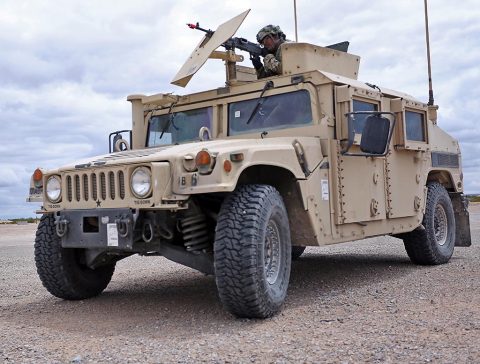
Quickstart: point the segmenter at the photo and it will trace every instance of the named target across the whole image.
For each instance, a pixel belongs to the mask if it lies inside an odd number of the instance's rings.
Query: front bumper
[[[55,222],[57,233],[62,239],[62,247],[67,248],[98,248],[110,250],[116,250],[129,251],[133,250],[134,232],[136,217],[131,209],[103,209],[101,210],[77,210],[63,211],[57,214]]]

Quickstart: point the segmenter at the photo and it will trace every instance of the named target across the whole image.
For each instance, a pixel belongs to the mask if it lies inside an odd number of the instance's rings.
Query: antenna
[[[428,17],[427,0],[424,0],[425,14],[425,22],[426,34],[427,56],[428,69],[429,91],[429,98],[428,105],[430,106],[434,106],[433,87],[432,83],[431,66],[430,49],[429,34],[428,21]]]
[[[297,21],[297,17],[296,4],[296,0],[294,0],[294,14],[295,30],[295,41],[298,42],[298,38]]]

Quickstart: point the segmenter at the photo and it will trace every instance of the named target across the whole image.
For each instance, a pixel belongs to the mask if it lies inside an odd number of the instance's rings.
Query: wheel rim
[[[445,211],[442,205],[438,204],[435,209],[434,223],[435,239],[437,243],[442,246],[446,243],[448,234],[448,229],[447,216]]]
[[[280,236],[278,227],[276,223],[272,220],[270,220],[267,226],[264,247],[264,269],[267,282],[271,285],[275,283],[279,275],[280,267]]]

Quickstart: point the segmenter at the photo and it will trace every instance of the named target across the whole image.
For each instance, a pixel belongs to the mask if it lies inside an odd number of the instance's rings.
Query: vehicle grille
[[[109,172],[108,176],[110,191],[110,197],[113,201],[115,198],[115,175],[113,171]]]
[[[125,198],[125,186],[124,175],[123,171],[119,171],[118,174],[119,187],[120,197],[122,200]]]
[[[87,174],[84,174],[83,177],[83,185],[87,187],[85,188],[83,188],[83,196],[84,200],[88,201],[89,199],[89,187],[88,189],[89,183]]]
[[[100,173],[100,179],[101,183],[100,186],[101,194],[101,198],[102,200],[106,200],[106,180],[105,173],[101,172],[103,173]]]
[[[77,174],[75,177],[75,196],[77,201],[80,201],[81,192],[80,179],[80,178]]]
[[[125,175],[123,171],[107,171],[109,172],[97,171],[99,172],[87,173],[76,173],[68,174],[65,179],[66,183],[66,188],[65,197],[68,202],[86,202],[90,200],[93,201],[104,201],[108,199],[113,201],[117,199],[124,200],[126,195],[125,188]]]
[[[72,201],[73,197],[72,190],[72,178],[71,176],[67,176],[66,178],[67,188],[67,199],[68,201]]]
[[[98,197],[97,190],[98,192],[97,180],[97,176],[96,174],[92,174],[91,178],[92,194],[93,199],[96,201]]]

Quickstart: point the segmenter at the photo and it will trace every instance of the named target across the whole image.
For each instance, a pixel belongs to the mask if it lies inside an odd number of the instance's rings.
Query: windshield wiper
[[[164,128],[162,130],[161,134],[159,138],[161,140],[164,134],[170,127],[170,125],[173,125],[176,130],[178,130],[174,123],[175,114],[173,112],[173,108],[176,103],[177,102],[173,102],[170,107],[169,109],[168,116],[168,121]]]
[[[270,81],[267,81],[260,95],[256,105],[254,109],[250,115],[246,123],[248,125],[252,120],[254,116],[262,105],[264,103],[265,99],[263,96],[266,91],[274,87],[274,85],[273,81],[269,80]]]

